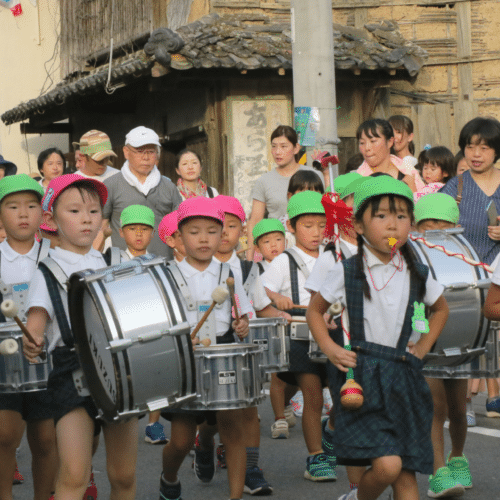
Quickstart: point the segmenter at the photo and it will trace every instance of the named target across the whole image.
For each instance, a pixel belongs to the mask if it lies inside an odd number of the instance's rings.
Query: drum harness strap
[[[253,262],[244,260],[240,260],[240,264],[242,272],[243,287],[247,296],[251,295],[250,291],[254,289],[255,282],[257,277],[261,274],[257,265]]]
[[[289,259],[290,281],[291,281],[292,299],[295,304],[300,304],[300,300],[298,280],[298,270],[299,268],[307,280],[310,274],[310,273],[306,265],[298,253],[292,248],[283,251],[287,255]],[[305,310],[301,309],[293,309],[286,311],[293,316],[305,316]]]
[[[263,262],[258,262],[257,265],[259,269],[259,274],[262,275],[265,271],[264,267],[262,263]]]
[[[11,297],[15,300],[13,291],[13,287],[19,283],[5,284],[0,276],[0,302],[4,301],[4,295]],[[50,240],[44,238],[40,243],[36,263],[38,264],[42,260],[47,257],[50,247]],[[0,311],[0,322],[5,322],[7,321],[4,315]],[[18,315],[23,318],[25,311]],[[0,253],[0,272],[1,270],[1,251]],[[26,297],[28,290],[24,290]],[[29,290],[29,282],[28,284],[28,288]]]

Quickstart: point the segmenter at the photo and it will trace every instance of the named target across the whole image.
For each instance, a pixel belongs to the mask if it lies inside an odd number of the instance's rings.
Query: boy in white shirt
[[[152,239],[154,232],[154,222],[155,218],[154,213],[150,208],[142,205],[130,205],[121,212],[120,219],[120,237],[124,239],[127,245],[126,254],[130,259],[147,254],[147,249]]]
[[[16,468],[16,449],[20,444],[26,423],[31,437],[29,444],[33,461],[34,500],[47,500],[52,493],[57,467],[57,459],[53,410],[51,404],[52,400],[47,389],[33,392],[0,394],[0,499],[12,499],[12,488],[14,472]],[[43,188],[33,179],[25,174],[5,177],[0,180],[0,216],[7,235],[6,239],[0,244],[0,255],[1,261],[0,276],[2,288],[10,289],[10,292],[4,292],[0,300],[13,299],[19,306],[19,317],[25,320],[26,308],[22,297],[25,293],[16,293],[16,289],[24,289],[28,288],[35,272],[38,260],[47,254],[49,245],[47,241],[41,246],[34,238],[42,219],[41,199],[44,193]],[[4,362],[0,355],[0,366]],[[2,314],[2,322],[6,321]]]
[[[211,293],[219,285],[225,272],[229,275],[227,266],[216,261],[213,257],[221,241],[224,213],[211,198],[195,197],[186,200],[180,204],[178,211],[178,226],[186,252],[186,258],[178,263],[171,261],[169,267],[182,295],[189,295],[189,302],[196,302],[196,308],[186,308],[186,317],[191,326],[195,327],[204,311],[206,301],[212,302]],[[246,459],[244,429],[242,423],[242,410],[214,411],[198,411],[179,408],[162,412],[162,416],[171,421],[171,440],[163,449],[163,471],[160,483],[160,497],[165,500],[178,500],[181,496],[181,486],[177,475],[182,462],[194,445],[197,426],[206,421],[211,425],[218,424],[220,436],[225,446],[231,499],[241,499],[244,487]],[[235,333],[240,339],[248,335],[248,314],[253,310],[243,289],[241,281],[235,276],[235,290],[239,297],[240,321],[232,321],[230,299],[226,300],[221,307],[216,307],[208,318],[208,328],[200,330],[199,336],[204,335],[211,340],[212,344],[233,343]],[[208,443],[203,443],[206,449],[211,448],[212,458],[214,453],[212,440]],[[205,482],[209,480],[207,466],[201,479]]]
[[[273,259],[279,255],[285,250],[286,242],[286,231],[280,220],[276,219],[262,219],[259,223],[255,225],[252,231],[252,235],[254,240],[254,246],[256,246],[263,257],[262,261],[258,262],[259,269],[261,274],[268,268]]]
[[[292,307],[295,305],[308,306],[311,295],[305,287],[305,282],[322,250],[321,244],[326,226],[325,210],[321,202],[322,194],[310,191],[304,191],[291,196],[287,209],[289,219],[287,223],[288,229],[295,235],[296,245],[287,250],[273,260],[269,268],[262,276],[263,283],[269,296],[279,309],[288,311],[294,316],[304,316],[305,310]],[[312,362],[309,358],[309,340],[290,340],[290,371],[278,374],[280,378],[293,385],[298,385],[302,391],[304,400],[302,427],[309,454],[306,464],[305,478],[314,481],[329,481],[336,480],[334,465],[323,451],[321,439],[321,419],[323,403],[322,389],[326,381],[326,370],[324,365]]]
[[[102,425],[107,451],[108,475],[111,486],[111,498],[134,499],[136,490],[137,428],[137,418],[118,423],[105,423],[98,419],[98,410],[90,396],[83,397],[78,394],[72,376],[73,371],[80,369],[80,364],[73,348],[74,342],[69,319],[67,293],[63,283],[56,278],[53,271],[69,277],[72,273],[88,269],[99,269],[107,266],[102,255],[92,248],[92,244],[102,225],[102,209],[107,199],[107,189],[100,181],[71,174],[52,179],[42,201],[46,224],[50,227],[58,230],[61,244],[49,253],[50,258],[41,263],[33,279],[29,294],[27,328],[33,335],[36,345],[23,338],[25,356],[34,360],[41,352],[44,331],[48,339],[48,350],[52,355],[54,367],[50,375],[48,384],[53,396],[60,466],[56,482],[56,498],[81,499],[87,486],[91,471],[93,437]]]
[[[164,216],[159,225],[158,230],[158,234],[161,240],[171,248],[172,248],[174,255],[174,259],[178,262],[182,261],[186,255],[185,250],[180,233],[178,229],[178,211],[174,211]]]

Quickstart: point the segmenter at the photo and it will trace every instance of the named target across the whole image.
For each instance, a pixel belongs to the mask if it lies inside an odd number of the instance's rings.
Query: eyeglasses
[[[159,154],[158,153],[157,149],[150,148],[144,149],[136,149],[128,145],[127,144],[127,148],[132,152],[137,155],[143,157],[156,156]]]

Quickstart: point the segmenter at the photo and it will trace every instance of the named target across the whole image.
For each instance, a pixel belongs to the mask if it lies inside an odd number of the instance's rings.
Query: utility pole
[[[300,107],[308,107],[317,108],[319,115],[319,130],[316,136],[315,145],[306,147],[307,155],[307,164],[312,165],[311,154],[314,147],[328,152],[332,155],[337,155],[339,141],[337,131],[334,49],[331,0],[292,0],[292,47],[293,69],[293,95],[295,108]]]

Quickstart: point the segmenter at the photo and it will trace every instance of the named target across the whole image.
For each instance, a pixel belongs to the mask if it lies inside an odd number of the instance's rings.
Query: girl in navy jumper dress
[[[342,496],[341,500],[371,500],[379,497],[390,484],[397,499],[401,498],[419,500],[415,471],[432,474],[433,456],[430,434],[432,419],[432,398],[422,373],[422,359],[436,341],[448,318],[448,307],[442,294],[443,288],[430,275],[428,267],[416,263],[406,243],[413,219],[413,198],[411,190],[402,182],[387,176],[382,176],[366,180],[356,192],[354,201],[355,227],[358,234],[358,254],[338,264],[332,269],[320,290],[311,301],[307,314],[310,329],[321,349],[342,373],[353,367],[354,378],[364,389],[364,403],[359,409],[349,411],[340,404],[340,390],[345,377],[337,377],[337,387],[332,388],[335,412],[335,430],[331,436],[338,462],[345,465],[372,465],[361,477],[359,489]],[[333,342],[328,333],[322,317],[331,303],[339,301],[343,305],[342,328],[351,335],[352,352]],[[432,314],[428,322],[417,315],[422,303],[429,307]]]

